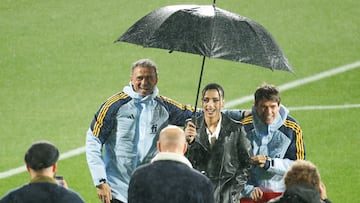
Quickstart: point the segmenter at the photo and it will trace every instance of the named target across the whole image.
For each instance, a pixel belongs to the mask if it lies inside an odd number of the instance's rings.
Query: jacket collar
[[[159,91],[159,89],[155,85],[154,88],[153,93],[144,97],[138,93],[134,91],[132,85],[130,81],[129,86],[125,86],[123,89],[123,93],[124,92],[130,96],[132,98],[139,101],[140,102],[145,102],[153,99],[158,95]]]
[[[56,180],[53,178],[46,176],[38,176],[34,177],[33,179],[31,179],[30,183],[39,183],[44,182],[57,184]]]
[[[281,105],[280,104],[280,109],[274,121],[274,122],[269,125],[268,125],[261,120],[258,115],[254,106],[252,107],[252,111],[254,128],[256,132],[257,135],[261,135],[263,136],[271,134],[282,126],[285,121],[288,115],[289,111],[285,106]]]
[[[206,149],[208,150],[210,147],[209,137],[208,136],[206,130],[206,124],[204,119],[204,115],[200,115],[202,116],[196,117],[195,123],[197,127],[201,133],[200,134],[204,133],[205,136],[197,136],[195,137],[195,141],[201,145]],[[220,126],[219,137],[218,135],[217,139],[225,139],[221,137],[220,136],[221,135],[223,135],[223,137],[226,133],[223,132],[223,130],[228,128],[228,125],[231,125],[230,122],[231,119],[228,116],[221,113],[221,121],[219,121],[218,125],[220,125]]]
[[[210,141],[212,136],[215,136],[217,140],[219,137],[219,135],[221,127],[222,118],[222,114],[221,113],[220,118],[217,124],[215,131],[211,133],[209,129],[207,128],[209,127],[205,127],[206,129],[206,134],[207,132],[209,143]]]
[[[176,161],[187,165],[188,167],[193,168],[192,165],[188,159],[184,156],[176,153],[166,152],[160,152],[150,161],[153,162],[163,160],[167,160]]]
[[[289,201],[292,200],[297,200],[302,202],[313,203],[319,203],[320,201],[320,195],[318,191],[314,188],[306,185],[293,185],[286,189],[281,199]]]

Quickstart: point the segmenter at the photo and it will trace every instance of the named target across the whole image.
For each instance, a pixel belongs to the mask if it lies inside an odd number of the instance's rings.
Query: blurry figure
[[[187,144],[185,138],[184,131],[178,127],[170,125],[161,130],[159,139],[157,145],[159,152],[150,163],[143,165],[136,169],[130,181],[128,193],[128,202],[133,203],[214,203],[213,192],[213,188],[209,179],[205,176],[192,168],[191,164],[184,155],[187,149]]]
[[[26,153],[25,158],[26,167],[30,175],[31,179],[30,183],[24,185],[11,191],[0,200],[0,203],[71,203],[82,203],[84,202],[80,196],[75,192],[73,190],[67,189],[66,181],[62,179],[62,185],[59,185],[55,177],[57,166],[57,161],[59,157],[59,151],[52,143],[45,141],[33,143]]]
[[[242,196],[250,198],[253,200],[264,202],[268,201],[267,196],[272,197],[279,195],[285,190],[283,179],[285,173],[295,160],[301,160],[305,159],[305,149],[303,139],[302,130],[297,121],[288,114],[289,112],[284,106],[280,104],[281,100],[279,92],[275,86],[268,84],[264,84],[256,90],[254,94],[255,101],[252,110],[252,115],[241,120],[245,127],[247,134],[252,146],[254,156],[251,158],[254,165],[254,169],[252,169],[251,175]],[[267,194],[264,196],[264,191]]]
[[[230,203],[239,202],[241,192],[246,184],[251,166],[250,161],[251,147],[246,135],[243,125],[239,122],[233,120],[220,111],[224,105],[224,91],[222,87],[214,82],[205,86],[202,92],[202,100],[203,116],[194,118],[186,124],[185,133],[188,138],[189,148],[186,156],[197,170],[202,172],[212,181],[215,190],[214,192],[215,202],[220,203]]]
[[[283,195],[279,197],[269,201],[269,203],[331,203],[327,196],[325,185],[321,182],[321,178],[318,170],[314,164],[309,161],[302,160],[298,160],[291,166],[289,170],[285,175],[284,180],[286,189]]]

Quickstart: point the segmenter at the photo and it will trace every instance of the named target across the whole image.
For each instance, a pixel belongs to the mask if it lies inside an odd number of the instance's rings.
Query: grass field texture
[[[93,0],[85,1],[45,1],[3,0],[0,5],[0,135],[2,142],[0,149],[0,173],[22,166],[24,153],[29,145],[34,141],[46,139],[56,144],[62,153],[84,146],[85,140],[85,133],[95,112],[101,103],[129,82],[129,72],[131,63],[141,58],[152,58],[159,67],[159,93],[183,103],[194,105],[202,58],[199,56],[176,52],[169,54],[166,50],[154,49],[147,49],[127,43],[112,43],[128,28],[144,15],[163,6],[175,4],[212,4],[210,0],[186,1],[171,0],[135,1],[114,0],[102,1]],[[232,101],[252,94],[261,83],[268,82],[279,86],[316,75],[344,65],[360,61],[360,2],[352,0],[316,0],[275,0],[271,1],[259,0],[217,0],[216,5],[221,8],[247,17],[261,24],[271,33],[282,49],[293,67],[295,74],[279,71],[273,71],[255,66],[217,59],[206,59],[202,85],[211,82],[217,82],[224,87],[227,101]],[[295,87],[282,92],[282,103],[288,107],[303,107],[310,106],[323,107],[337,105],[339,109],[295,110],[290,112],[299,122],[303,129],[308,161],[313,161],[319,168],[323,179],[327,187],[329,198],[334,202],[357,202],[358,198],[357,190],[360,186],[358,148],[360,144],[358,128],[359,124],[360,108],[340,108],[344,105],[360,104],[360,68],[356,67],[351,70]],[[59,162],[59,174],[64,175],[70,187],[80,193],[87,202],[98,202],[83,153]],[[4,195],[8,190],[21,185],[29,180],[28,173],[23,173],[0,179],[0,196]],[[250,109],[252,101],[247,101],[228,108]]]

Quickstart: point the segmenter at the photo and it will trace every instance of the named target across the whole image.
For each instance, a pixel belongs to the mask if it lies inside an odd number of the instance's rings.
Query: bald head
[[[181,154],[183,155],[186,151],[187,147],[187,145],[184,132],[181,128],[178,127],[173,125],[169,125],[160,131],[160,135],[157,144],[159,152],[171,152]]]

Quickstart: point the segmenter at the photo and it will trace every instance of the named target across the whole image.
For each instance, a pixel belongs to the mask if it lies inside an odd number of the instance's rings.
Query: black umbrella
[[[214,58],[219,58],[233,61],[246,63],[268,68],[272,70],[281,70],[293,72],[287,59],[271,35],[259,24],[247,18],[216,7],[213,5],[173,5],[160,8],[143,17],[132,26],[119,38],[115,42],[121,41],[154,48],[166,49],[171,51],[177,51],[202,55],[203,58],[195,105],[196,109],[205,61],[205,57]]]

